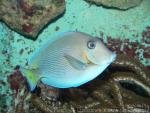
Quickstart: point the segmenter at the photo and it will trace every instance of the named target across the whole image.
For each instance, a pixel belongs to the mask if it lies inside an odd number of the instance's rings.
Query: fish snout
[[[117,56],[115,52],[113,52],[110,59],[110,63],[113,63],[111,62],[115,61],[116,57]]]
[[[105,64],[110,65],[114,60],[115,62],[116,56],[117,56],[115,52],[113,52],[111,56],[109,58],[105,63]]]

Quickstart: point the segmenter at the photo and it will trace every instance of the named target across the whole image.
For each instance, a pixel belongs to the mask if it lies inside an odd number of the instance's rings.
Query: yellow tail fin
[[[36,74],[36,70],[35,69],[31,69],[21,68],[20,69],[23,74],[23,76],[25,76],[29,85],[31,91],[33,91],[36,87],[37,84],[39,80],[39,78]]]

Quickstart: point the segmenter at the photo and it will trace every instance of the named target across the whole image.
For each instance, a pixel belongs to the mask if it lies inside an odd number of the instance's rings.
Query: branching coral
[[[127,69],[128,69],[129,72],[133,72],[135,77],[137,78],[144,79],[142,80],[146,81],[150,83],[150,77],[148,76],[150,73],[149,74],[148,70],[146,70],[142,64],[138,62],[138,59],[130,57],[127,57],[123,55],[120,55],[114,63],[113,66],[117,65],[115,66],[119,67],[123,67]]]
[[[42,113],[79,113],[83,112],[87,113],[92,112],[98,113],[105,112],[137,112],[137,110],[141,112],[143,111],[147,112],[149,111],[150,103],[150,78],[148,70],[147,70],[139,63],[137,59],[130,58],[123,55],[118,55],[118,57],[116,61],[102,74],[103,78],[99,78],[99,77],[92,81],[82,86],[77,88],[63,89],[55,89],[44,85],[40,83],[39,86],[38,90],[30,97],[31,92],[25,93],[23,88],[22,91],[23,89],[24,95],[21,102],[24,103],[20,105],[28,105],[28,112],[33,113],[33,112]],[[20,108],[24,108],[25,107],[21,106]],[[18,93],[20,97],[20,95],[22,93]],[[51,96],[54,98],[56,99],[52,99]],[[19,100],[18,97],[15,99]],[[30,100],[30,104],[29,104],[29,100]]]

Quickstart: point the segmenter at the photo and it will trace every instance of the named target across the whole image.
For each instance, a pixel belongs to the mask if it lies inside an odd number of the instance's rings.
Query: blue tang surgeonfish
[[[99,38],[95,38],[85,33],[79,32],[66,32],[62,34],[57,36],[56,37],[51,39],[33,53],[32,57],[28,59],[28,67],[21,67],[21,70],[23,74],[27,79],[30,89],[32,92],[34,90],[38,82],[40,81],[44,84],[55,87],[60,88],[64,88],[77,87],[95,78],[105,70],[116,58],[116,54],[108,49],[102,42]]]

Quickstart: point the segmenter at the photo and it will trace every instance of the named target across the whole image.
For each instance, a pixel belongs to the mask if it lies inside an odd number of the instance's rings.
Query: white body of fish
[[[34,53],[32,57],[29,60],[29,65],[30,69],[22,69],[22,71],[27,78],[30,88],[32,91],[34,89],[36,85],[39,80],[43,82],[45,84],[59,88],[63,88],[76,87],[81,85],[95,78],[104,71],[111,62],[115,59],[116,55],[116,54],[107,49],[107,48],[98,38],[94,38],[87,34],[79,32],[68,32],[57,36],[55,40],[51,40],[49,41]],[[88,46],[92,46],[89,49]],[[96,45],[92,45],[92,43],[94,44]]]

